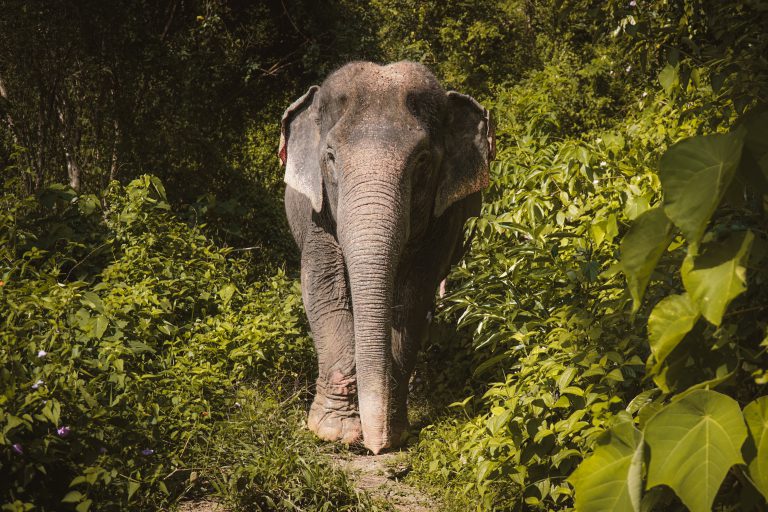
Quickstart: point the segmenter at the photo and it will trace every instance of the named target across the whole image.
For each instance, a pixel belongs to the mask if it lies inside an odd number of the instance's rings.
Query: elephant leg
[[[353,318],[341,251],[333,236],[316,226],[306,239],[302,254],[302,294],[318,357],[318,377],[316,383],[316,393],[308,415],[308,427],[322,439],[332,441],[339,440],[347,444],[360,441],[362,433],[357,404]]]
[[[393,439],[397,439],[397,434],[401,437],[400,442],[404,441],[409,426],[407,410],[407,403],[410,378],[416,362],[417,354],[429,322],[427,317],[433,302],[434,287],[422,286],[412,286],[413,283],[408,283],[399,290],[393,319],[392,342],[394,388],[392,417]]]

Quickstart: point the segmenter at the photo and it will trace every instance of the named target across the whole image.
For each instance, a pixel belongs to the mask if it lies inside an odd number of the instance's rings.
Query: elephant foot
[[[319,438],[329,441],[339,441],[346,444],[358,443],[362,438],[362,427],[356,403],[356,384],[355,377],[345,377],[339,372],[335,372],[331,377],[327,386],[323,386],[318,382],[317,391],[308,416],[308,426]]]

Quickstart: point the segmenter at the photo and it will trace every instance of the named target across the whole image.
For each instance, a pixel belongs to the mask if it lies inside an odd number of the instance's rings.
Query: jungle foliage
[[[446,508],[461,510],[762,510],[768,498],[768,212],[768,4],[763,0],[602,1],[506,0],[450,2],[405,0],[244,2],[214,0],[8,2],[0,10],[0,464],[2,510],[166,510],[184,499],[212,495],[237,510],[367,510],[379,508],[329,465],[302,424],[313,368],[313,353],[301,306],[295,252],[282,212],[282,174],[275,154],[279,117],[286,104],[347,60],[416,60],[428,64],[447,86],[472,94],[494,111],[499,151],[481,215],[467,224],[473,248],[453,273],[417,371],[421,429],[411,449],[410,481],[445,497]]]

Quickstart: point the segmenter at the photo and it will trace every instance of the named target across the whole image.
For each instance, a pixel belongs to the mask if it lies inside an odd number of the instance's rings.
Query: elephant
[[[282,117],[279,157],[285,168],[285,208],[289,226],[300,251],[302,297],[318,359],[318,374],[314,399],[308,413],[307,426],[321,439],[349,444],[360,442],[374,454],[401,445],[408,429],[407,402],[409,379],[415,365],[417,350],[431,318],[437,287],[464,253],[464,221],[480,212],[482,191],[489,185],[489,167],[496,149],[490,113],[470,96],[444,90],[432,73],[422,64],[405,61],[385,65],[352,61],[330,74],[320,86],[315,85],[289,106]]]

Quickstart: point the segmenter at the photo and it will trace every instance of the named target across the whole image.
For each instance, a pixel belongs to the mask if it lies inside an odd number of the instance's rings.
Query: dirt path
[[[410,470],[405,453],[400,452],[388,453],[376,456],[356,453],[352,451],[328,454],[334,465],[346,473],[357,489],[366,492],[374,498],[391,504],[396,512],[432,512],[440,508],[436,500],[412,486],[401,481]],[[217,501],[205,500],[182,503],[177,512],[231,512]]]
[[[376,456],[347,451],[330,454],[333,463],[347,474],[357,489],[364,491],[373,497],[390,503],[397,512],[430,512],[439,509],[439,504],[431,497],[412,486],[402,481],[405,476],[410,470],[405,452],[397,452],[382,454]]]

